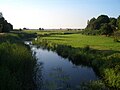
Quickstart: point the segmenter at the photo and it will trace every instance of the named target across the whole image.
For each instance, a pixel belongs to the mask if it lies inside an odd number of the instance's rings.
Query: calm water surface
[[[48,49],[37,48],[36,46],[30,45],[31,47],[31,49],[33,53],[38,60],[37,61],[38,66],[36,74],[36,78],[35,78],[37,85],[37,90],[66,90],[68,88],[72,88],[70,89],[75,90],[75,88],[83,82],[88,82],[92,80],[96,80],[98,79],[95,73],[91,67],[81,66],[83,65],[77,65],[77,66],[73,64],[71,64],[73,63],[69,61],[71,60],[65,59],[60,56],[55,52],[47,50]]]

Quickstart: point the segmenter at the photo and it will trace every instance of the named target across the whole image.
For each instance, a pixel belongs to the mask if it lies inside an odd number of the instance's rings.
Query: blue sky
[[[117,18],[120,14],[120,0],[0,0],[0,12],[4,13],[3,14],[3,15],[7,21],[13,24],[14,28],[21,28],[25,27],[32,28],[37,28],[41,27],[46,28],[85,28],[87,24],[87,20],[91,19],[93,17],[97,17],[102,14],[108,15],[110,17],[115,17]]]

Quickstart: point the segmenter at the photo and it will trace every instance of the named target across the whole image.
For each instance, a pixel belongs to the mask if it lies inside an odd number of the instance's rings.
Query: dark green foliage
[[[5,20],[3,24],[3,28],[2,32],[8,32],[13,30],[13,26]]]
[[[82,34],[89,35],[100,35],[101,33],[101,31],[100,30],[96,30],[86,29],[82,31]]]
[[[0,36],[0,90],[33,90],[34,86],[35,88],[35,82],[34,84],[33,78],[35,73],[34,70],[36,63],[36,61],[29,48],[30,47],[25,46],[22,41],[25,39],[31,38],[36,36],[34,35],[36,34],[30,34],[19,32],[16,32],[12,33],[8,33],[1,35]]]
[[[97,29],[98,27],[98,23],[97,23],[95,18],[92,18],[88,23],[87,28],[92,29],[90,30],[94,29]]]
[[[44,30],[44,28],[39,28],[40,31]]]
[[[9,33],[2,35],[0,35],[0,43],[8,41],[12,43],[18,43],[19,42],[20,43],[24,40],[29,40],[27,39],[31,40],[31,39],[36,37],[36,33],[32,33],[18,32],[11,32],[13,33]]]
[[[120,15],[117,19],[117,26],[120,31]]]
[[[119,19],[114,18],[110,18],[106,15],[100,15],[97,19],[93,18],[89,21],[87,26],[85,30],[82,32],[83,34],[92,35],[104,35],[109,36],[107,35],[112,35],[115,30],[116,32],[117,27],[116,29],[117,25],[119,29],[120,19],[119,21],[120,17],[117,18]]]
[[[105,36],[112,34],[113,33],[113,29],[111,27],[108,23],[106,23],[100,26],[102,27],[100,28],[102,36],[103,35],[107,35]]]
[[[98,19],[93,18],[91,19],[87,26],[87,29],[94,30],[99,30],[101,25],[101,24],[105,23],[109,23],[109,17],[105,15],[102,15],[97,18]]]
[[[99,81],[92,81],[88,83],[82,83],[78,88],[78,90],[109,90],[102,81],[98,80]]]
[[[114,31],[114,41],[116,42],[120,42],[120,31],[116,31],[115,33]]]
[[[4,23],[5,18],[4,20],[3,16],[1,19],[0,17],[0,24]]]
[[[34,58],[33,58],[31,53],[26,46],[17,44],[11,44],[8,42],[0,44],[0,90],[9,90],[7,89],[12,90],[32,90],[34,87],[33,79],[34,71],[34,67],[36,62]]]
[[[106,15],[101,15],[97,18],[96,22],[98,22],[100,24],[105,23],[109,23],[110,21],[108,16]]]
[[[9,32],[13,30],[13,25],[7,22],[8,21],[3,18],[0,18],[0,32]]]
[[[110,20],[109,24],[115,26],[116,26],[117,22],[117,19],[115,18],[110,18]]]

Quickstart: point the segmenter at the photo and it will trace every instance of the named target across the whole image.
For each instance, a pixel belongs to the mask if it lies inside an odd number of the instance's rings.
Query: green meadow
[[[112,37],[100,36],[102,35],[97,36],[93,36],[83,35],[79,33],[77,34],[71,33],[73,34],[63,34],[59,35],[60,33],[57,35],[58,34],[49,35],[51,36],[40,37],[40,41],[41,39],[49,41],[53,43],[65,45],[69,45],[73,47],[78,48],[78,47],[82,48],[86,46],[89,46],[91,48],[101,50],[115,50],[120,51],[120,43],[118,42],[114,42],[114,38]],[[41,33],[44,33],[45,34],[50,32],[43,32]],[[38,36],[39,34],[40,32],[38,32]],[[39,38],[38,41],[39,43]]]

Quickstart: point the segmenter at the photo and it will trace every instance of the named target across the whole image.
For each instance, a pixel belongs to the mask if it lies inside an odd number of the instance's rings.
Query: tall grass
[[[32,55],[30,51],[25,47],[27,46],[16,44],[11,44],[8,42],[6,43],[4,43],[0,44],[0,79],[1,77],[0,82],[0,90],[6,90],[10,88],[11,88],[11,90],[20,89],[23,90],[23,89],[27,90],[32,89],[34,84],[33,79],[34,71],[34,67],[36,62],[34,57],[32,57]]]
[[[36,60],[29,48],[22,43],[23,39],[26,37],[24,36],[26,35],[22,36],[19,35],[21,34],[10,33],[8,34],[0,35],[0,90],[33,90],[35,88],[35,84],[33,79],[34,75],[34,69],[36,64]],[[22,33],[21,35],[23,35]],[[21,38],[23,37],[24,37],[24,38]]]

